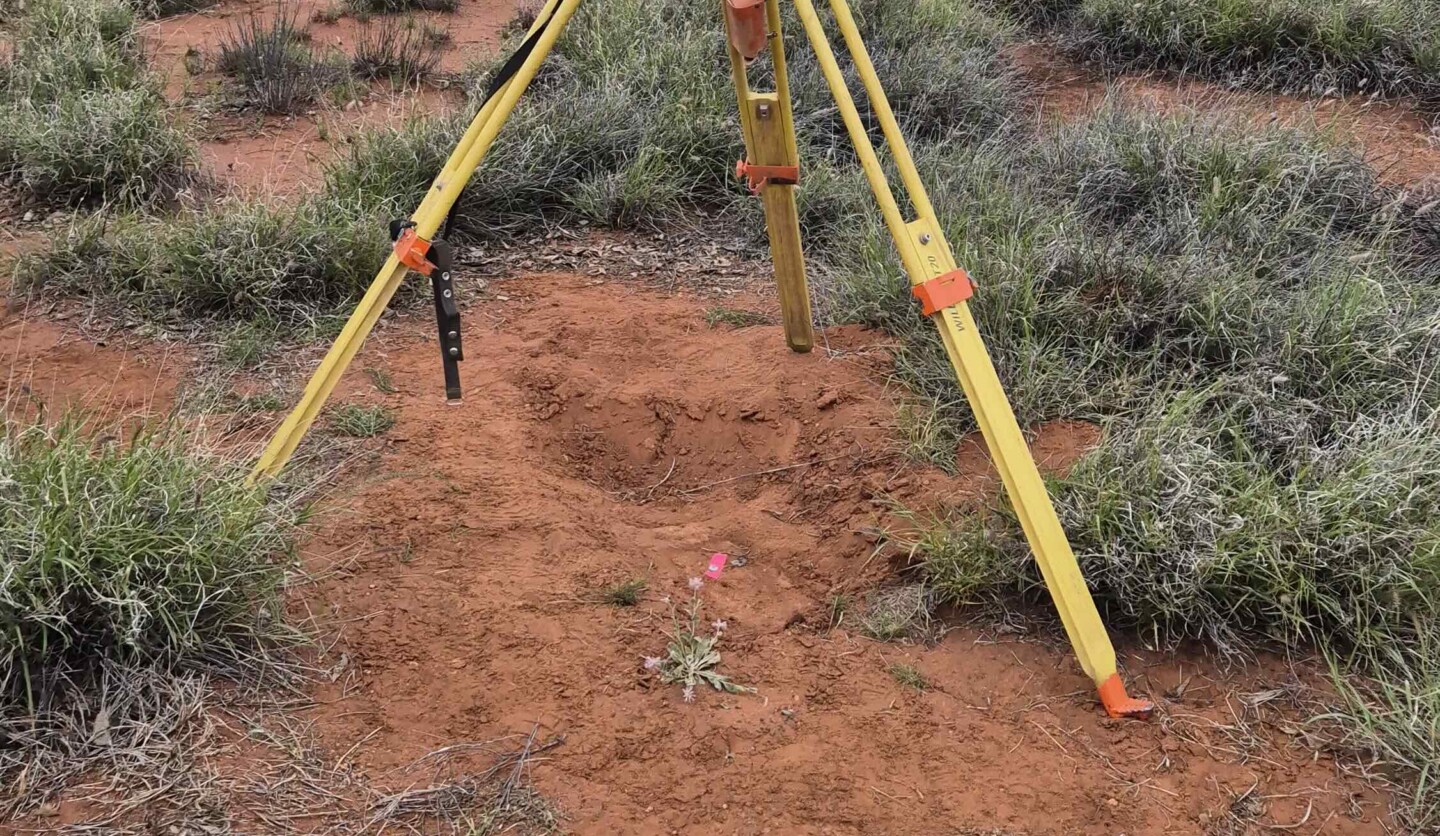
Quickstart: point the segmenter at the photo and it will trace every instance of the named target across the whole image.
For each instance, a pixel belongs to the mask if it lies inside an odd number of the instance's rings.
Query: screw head
[[[768,118],[771,114],[771,106],[767,103],[761,103],[757,108],[758,115],[762,118]]]
[[[447,299],[452,296],[452,292],[448,288],[443,291],[442,295]]]
[[[448,332],[448,338],[454,339],[458,337],[458,332],[453,330]]]
[[[920,236],[919,240],[922,245],[927,245],[932,241],[932,237],[929,233],[925,233]]]
[[[448,272],[441,273],[441,278],[442,282],[450,282],[450,273]]]
[[[456,347],[450,347],[448,353],[452,356],[458,356],[460,350]]]

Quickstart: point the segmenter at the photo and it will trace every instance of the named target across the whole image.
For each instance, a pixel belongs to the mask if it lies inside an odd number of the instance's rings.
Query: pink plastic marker
[[[711,555],[708,567],[704,574],[707,579],[713,580],[717,580],[720,576],[728,560],[728,556],[724,553],[715,553]]]

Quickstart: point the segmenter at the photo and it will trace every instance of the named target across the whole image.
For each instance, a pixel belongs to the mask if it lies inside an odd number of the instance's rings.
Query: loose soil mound
[[[891,571],[863,531],[884,520],[884,495],[921,505],[957,501],[992,483],[983,457],[963,450],[958,479],[907,463],[893,452],[893,408],[875,376],[888,365],[876,334],[834,329],[813,355],[787,354],[778,328],[709,329],[700,299],[552,274],[500,285],[506,298],[467,312],[466,402],[458,408],[441,403],[436,350],[424,319],[385,331],[358,362],[386,368],[400,391],[383,396],[354,372],[341,398],[387,401],[401,416],[379,458],[350,475],[306,550],[312,565],[341,567],[304,601],[338,630],[349,667],[312,712],[325,739],[377,778],[440,747],[538,728],[565,739],[534,772],[537,787],[565,811],[567,826],[580,833],[1142,834],[1244,832],[1247,822],[1323,824],[1324,833],[1378,834],[1384,799],[1291,742],[1298,729],[1275,706],[1291,671],[1276,663],[1221,675],[1205,662],[1128,652],[1125,661],[1137,688],[1165,698],[1166,718],[1149,724],[1106,720],[1065,648],[960,628],[932,647],[880,644],[855,635],[852,614],[830,630],[827,602],[836,593],[868,588]],[[671,610],[715,550],[742,558],[703,588],[704,618],[728,621],[722,670],[758,693],[734,696],[704,690],[691,705],[643,671],[641,657],[662,653]],[[594,603],[594,592],[607,583],[646,577],[646,599],[633,610]],[[1087,434],[1070,424],[1039,436],[1050,468],[1077,452]],[[931,686],[923,692],[899,685],[888,669],[897,662],[915,666]]]

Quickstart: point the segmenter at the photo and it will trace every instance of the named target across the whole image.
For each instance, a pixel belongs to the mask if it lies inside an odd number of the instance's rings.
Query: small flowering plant
[[[716,670],[721,660],[717,647],[728,624],[719,618],[709,624],[711,632],[703,635],[700,621],[702,578],[690,578],[689,586],[692,593],[685,621],[674,616],[674,629],[667,634],[670,639],[665,657],[646,657],[643,664],[647,670],[655,671],[665,684],[683,684],[683,700],[688,703],[695,700],[695,689],[698,684],[707,684],[715,689],[729,693],[750,693],[755,689],[737,684]]]

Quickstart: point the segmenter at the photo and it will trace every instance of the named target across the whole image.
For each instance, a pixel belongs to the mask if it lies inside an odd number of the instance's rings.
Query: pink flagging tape
[[[711,556],[708,567],[704,574],[705,577],[711,580],[717,580],[720,576],[728,560],[728,556],[723,553],[716,553]]]

